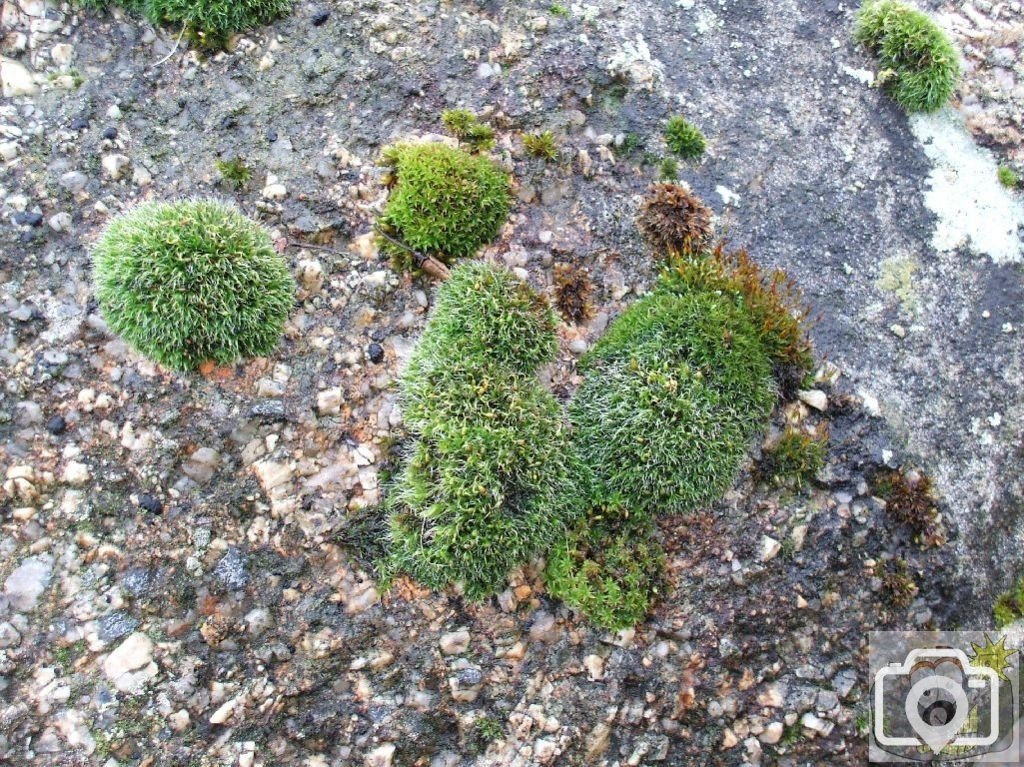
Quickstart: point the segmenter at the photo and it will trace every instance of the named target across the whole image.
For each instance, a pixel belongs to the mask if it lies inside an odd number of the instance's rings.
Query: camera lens
[[[924,722],[931,726],[942,726],[953,720],[956,713],[956,706],[952,701],[944,700],[940,700],[921,708],[921,717]]]

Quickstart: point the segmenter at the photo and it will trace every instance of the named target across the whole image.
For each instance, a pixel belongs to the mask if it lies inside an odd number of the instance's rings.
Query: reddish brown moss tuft
[[[905,608],[909,606],[918,593],[918,588],[911,576],[907,562],[903,558],[885,561],[878,561],[873,574],[881,580],[880,594],[883,600],[892,607]]]
[[[710,244],[712,233],[712,212],[697,196],[681,185],[670,183],[652,185],[638,215],[637,224],[641,233],[659,256],[677,254],[683,255],[699,253]]]
[[[904,472],[892,471],[883,474],[875,480],[874,491],[886,501],[886,511],[897,520],[911,529],[915,534],[915,539],[923,546],[941,546],[946,542],[947,534],[937,507],[931,479],[926,475],[917,471]]]
[[[584,322],[591,316],[592,310],[590,299],[593,290],[592,283],[585,271],[569,264],[557,264],[554,269],[554,283],[556,304],[563,317],[569,322],[577,325]]]

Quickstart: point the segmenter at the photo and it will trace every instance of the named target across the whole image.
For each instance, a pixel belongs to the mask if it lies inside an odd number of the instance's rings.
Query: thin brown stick
[[[409,253],[413,258],[415,265],[429,275],[435,278],[443,281],[449,279],[452,274],[446,265],[431,256],[421,253],[413,249],[382,231],[378,226],[373,229],[378,235],[383,237],[393,244]]]

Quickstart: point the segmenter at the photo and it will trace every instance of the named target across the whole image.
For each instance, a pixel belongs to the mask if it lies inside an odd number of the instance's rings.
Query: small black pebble
[[[147,493],[139,494],[138,501],[139,507],[150,513],[159,514],[163,511],[163,505],[159,499]]]
[[[367,348],[366,352],[370,361],[375,364],[380,363],[384,358],[384,348],[379,344],[373,341]]]
[[[236,126],[237,122],[234,117],[229,115],[223,118],[221,124],[221,129],[230,129]]]
[[[112,140],[116,138],[118,134],[118,129],[112,126],[105,129],[102,134],[103,139]]]
[[[69,128],[72,130],[77,131],[83,130],[88,128],[89,124],[89,120],[84,117],[78,117],[71,121]]]
[[[43,217],[41,213],[29,212],[22,212],[16,213],[13,218],[14,222],[19,225],[36,227],[42,225]]]
[[[278,139],[278,133],[275,129],[271,128],[267,130],[266,135],[267,140],[272,143]]]
[[[46,429],[52,434],[59,435],[65,432],[67,425],[65,418],[61,415],[54,415],[46,422]]]
[[[324,9],[315,12],[312,17],[312,24],[317,27],[322,26],[328,19],[331,11]]]

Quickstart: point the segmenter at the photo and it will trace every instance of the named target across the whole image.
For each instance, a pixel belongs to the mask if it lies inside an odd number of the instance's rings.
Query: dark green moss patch
[[[705,153],[707,143],[703,133],[694,125],[681,116],[676,116],[669,119],[666,124],[664,133],[666,142],[670,150],[684,159],[696,159]]]
[[[242,158],[237,157],[227,160],[216,160],[215,165],[216,169],[223,179],[231,184],[237,189],[243,188],[247,182],[251,179],[252,173],[250,169]]]
[[[679,163],[674,157],[665,157],[659,161],[659,179],[663,182],[674,182],[678,180],[679,172]],[[658,162],[657,158],[653,157],[651,161]]]
[[[143,15],[153,24],[165,24],[181,28],[193,44],[205,50],[215,51],[225,47],[231,35],[266,24],[287,13],[291,6],[291,0],[125,0],[115,3],[110,0],[77,0],[80,6],[93,11],[103,10],[112,5],[119,5],[129,12]]]
[[[997,599],[993,607],[993,615],[996,627],[1001,629],[1024,618],[1024,577],[1021,577],[1012,588],[1001,594]]]
[[[413,267],[412,251],[432,256],[446,264],[474,255],[481,247],[495,238],[507,218],[510,206],[510,184],[508,175],[489,159],[438,143],[396,145],[384,151],[383,161],[393,169],[393,187],[385,211],[377,224],[399,244],[379,237],[380,248],[391,256],[397,268],[407,270]]]
[[[544,132],[532,134],[524,134],[523,139],[524,148],[531,156],[550,161],[557,159],[558,153],[558,146],[554,134],[550,131],[544,131]]]
[[[721,245],[701,258],[676,259],[663,279],[674,291],[694,291],[728,295],[740,306],[752,323],[759,340],[776,369],[785,368],[788,377],[799,383],[813,366],[813,354],[807,334],[809,311],[802,294],[791,278],[780,269],[764,270],[743,250],[730,251]]]
[[[810,433],[806,430],[790,426],[766,448],[759,467],[760,474],[772,483],[790,485],[799,488],[813,481],[818,472],[824,467],[828,450],[828,428],[821,428]]]
[[[782,362],[809,367],[811,359],[799,314],[792,311],[796,296],[779,276],[766,276],[744,255],[727,255],[723,248],[710,252],[693,249],[687,257],[667,246],[667,264],[652,292],[626,310],[579,363],[583,381],[569,406],[574,452],[582,464],[576,491],[589,499],[585,518],[549,556],[546,576],[551,593],[584,612],[596,625],[613,629],[635,624],[647,614],[659,590],[664,554],[653,530],[658,515],[689,514],[719,497],[731,484],[754,437],[765,428],[779,391],[772,372]],[[818,459],[801,454],[800,472]]]
[[[590,621],[601,628],[616,630],[633,626],[643,620],[650,610],[662,586],[664,563],[664,554],[656,538],[652,521],[645,514],[631,515],[629,506],[620,497],[594,509],[588,519],[577,524],[567,539],[555,546],[548,558],[545,576],[550,593],[586,615]]]
[[[662,280],[653,294],[638,301],[617,320],[581,363],[585,378],[569,409],[579,452],[602,485],[650,515],[686,513],[716,498],[728,488],[756,432],[765,426],[774,401],[770,364],[751,320],[730,296],[688,289],[669,278]]]
[[[490,126],[482,122],[473,112],[463,109],[455,109],[442,112],[442,122],[448,132],[474,152],[480,152],[490,150],[494,145],[494,131]]]

